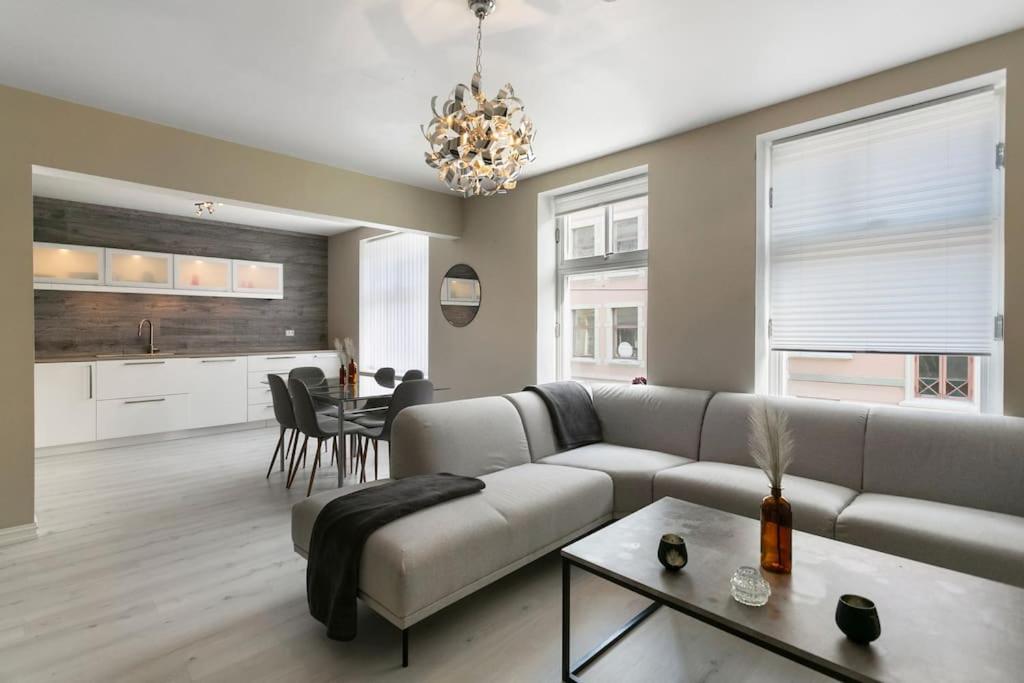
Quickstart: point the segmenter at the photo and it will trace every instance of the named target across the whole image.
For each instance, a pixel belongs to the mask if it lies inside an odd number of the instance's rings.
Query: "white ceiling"
[[[0,0],[0,82],[205,134],[438,190],[442,189],[423,162],[424,143],[418,128],[429,119],[430,96],[447,94],[456,81],[467,82],[472,73],[475,21],[463,0],[88,0]],[[1024,2],[1019,0],[498,0],[498,8],[484,27],[484,85],[489,93],[511,80],[538,126],[536,173],[551,170],[777,102],[1024,26]]]
[[[221,222],[322,235],[333,235],[362,225],[353,221],[222,199],[211,196],[199,196],[174,190],[36,166],[32,168],[33,195],[38,196],[160,213],[170,215],[195,218],[195,202],[212,201],[216,204],[213,214],[203,213],[200,220],[216,223]]]

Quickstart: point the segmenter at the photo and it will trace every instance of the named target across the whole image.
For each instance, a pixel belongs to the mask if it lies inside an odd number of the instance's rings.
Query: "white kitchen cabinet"
[[[275,295],[283,295],[283,264],[277,263],[233,260],[233,292],[240,293]]]
[[[97,401],[96,422],[98,439],[109,439],[163,432],[176,431],[187,429],[189,425],[189,395],[185,394],[103,400]]]
[[[174,255],[174,268],[175,274],[174,285],[175,289],[186,290],[194,290],[226,292],[231,290],[232,267],[230,259]]]
[[[247,409],[248,413],[248,422],[256,422],[274,420],[275,416],[272,403],[268,404],[249,405]]]
[[[188,369],[193,359],[153,356],[120,360],[100,361],[97,368],[97,399],[102,400],[125,398],[146,397],[190,393],[190,375]]]
[[[326,377],[338,379],[340,370],[340,360],[335,352],[315,352],[312,356],[311,362],[308,364],[321,368],[324,372]]]
[[[91,362],[59,362],[35,364],[35,444],[37,448],[94,441],[96,437],[96,364]]]
[[[33,280],[38,283],[69,284],[102,285],[104,280],[104,250],[98,247],[80,246],[35,242],[33,246]]]
[[[188,358],[188,391],[190,396],[189,413],[189,428],[196,428],[243,423],[247,421],[247,366],[246,357]]]
[[[107,285],[116,286],[151,288],[173,288],[173,258],[172,254],[114,249],[106,249],[106,276],[105,281]]]

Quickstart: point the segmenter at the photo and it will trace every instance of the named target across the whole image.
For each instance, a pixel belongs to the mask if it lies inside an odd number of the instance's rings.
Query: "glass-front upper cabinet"
[[[234,269],[233,276],[233,291],[240,293],[267,294],[283,295],[283,264],[277,263],[245,261],[233,260]]]
[[[173,284],[173,259],[171,254],[127,250],[107,249],[106,268],[106,284],[116,286],[158,288],[171,288]]]
[[[80,246],[35,242],[33,249],[33,273],[34,281],[44,283],[103,285],[103,249],[98,247]]]
[[[179,255],[174,255],[174,269],[175,273],[174,288],[183,289],[213,291],[231,291],[231,261],[227,259]]]

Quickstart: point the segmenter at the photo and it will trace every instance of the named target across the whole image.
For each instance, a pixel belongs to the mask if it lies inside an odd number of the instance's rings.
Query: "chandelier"
[[[425,155],[427,165],[438,170],[439,178],[452,190],[467,196],[501,194],[514,189],[525,166],[535,158],[532,147],[534,127],[510,83],[500,89],[494,99],[488,99],[481,88],[482,23],[484,18],[494,10],[495,0],[468,0],[469,7],[478,19],[476,67],[470,86],[457,84],[439,111],[436,96],[430,101],[434,116],[422,130],[431,148]]]

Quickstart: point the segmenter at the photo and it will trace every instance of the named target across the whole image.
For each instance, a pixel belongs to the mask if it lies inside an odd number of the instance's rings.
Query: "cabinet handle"
[[[158,402],[162,402],[166,400],[166,398],[155,398],[151,399],[133,400],[128,400],[124,401],[124,404],[137,404]]]
[[[88,372],[88,398],[89,400],[93,399],[93,395],[94,391],[93,386],[93,368],[92,364],[87,366]]]
[[[268,360],[289,359],[294,359],[297,357],[295,356],[269,356],[265,358]]]
[[[228,359],[201,359],[201,363],[220,363],[231,362],[235,362],[238,359],[230,358]]]
[[[160,361],[141,361],[125,362],[124,365],[128,366],[147,365],[164,364],[167,362],[162,360]]]

